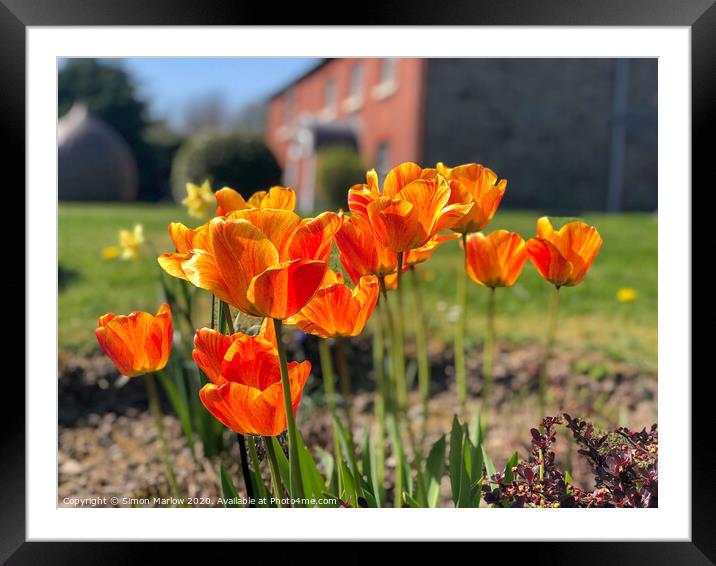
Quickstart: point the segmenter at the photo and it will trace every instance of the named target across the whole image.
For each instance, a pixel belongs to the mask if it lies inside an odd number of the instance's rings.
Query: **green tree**
[[[210,181],[214,190],[227,186],[239,191],[244,197],[248,197],[255,191],[269,188],[281,183],[281,169],[273,154],[259,136],[242,132],[225,133],[214,131],[207,131],[195,135],[187,139],[177,152],[172,167],[172,189],[175,200],[179,201],[186,196],[186,182],[199,184],[206,180]]]
[[[355,184],[365,182],[366,167],[359,154],[352,147],[344,146],[329,146],[320,150],[318,156],[317,185],[317,207],[322,208],[347,208],[347,199],[348,189]]]
[[[58,110],[60,116],[64,115],[76,101],[83,101],[87,106],[90,113],[112,126],[126,141],[134,153],[139,171],[139,193],[141,199],[154,200],[161,196],[157,175],[157,161],[154,147],[145,139],[145,131],[150,124],[147,115],[147,104],[137,96],[135,85],[129,73],[118,64],[89,58],[66,60],[59,71],[58,82]]]

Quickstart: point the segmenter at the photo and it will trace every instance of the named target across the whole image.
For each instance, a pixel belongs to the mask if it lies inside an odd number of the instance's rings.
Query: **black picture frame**
[[[351,16],[327,7],[324,18],[327,25],[431,25],[687,26],[691,28],[692,79],[692,183],[712,187],[710,139],[714,131],[714,105],[716,101],[716,7],[713,0],[548,0],[456,1],[447,5],[428,0],[395,0],[369,6],[363,1]],[[3,154],[9,191],[25,184],[25,99],[26,30],[27,26],[154,25],[250,25],[317,24],[318,16],[303,3],[279,5],[241,1],[226,3],[216,0],[191,1],[155,0],[0,0],[0,122],[6,143]],[[713,396],[709,395],[713,377],[708,373],[692,380],[692,492],[682,494],[691,501],[692,542],[554,542],[509,544],[508,562],[590,564],[716,564],[716,500],[713,479],[715,470],[709,420]],[[133,563],[154,553],[159,545],[147,543],[47,543],[25,542],[25,438],[24,381],[6,375],[3,393],[17,411],[2,410],[2,455],[0,461],[0,558],[10,564]],[[326,549],[327,553],[338,552],[334,559],[362,561],[372,555],[371,549],[346,552]],[[185,545],[162,545],[161,553],[163,561],[185,557]],[[504,551],[489,546],[475,554],[475,562]],[[237,559],[245,559],[257,549],[254,544],[249,551],[245,545]],[[211,551],[216,555],[234,551],[222,544]],[[687,383],[691,376],[670,376]],[[555,537],[559,537],[559,520],[555,522]],[[412,549],[424,553],[423,547],[413,544]]]

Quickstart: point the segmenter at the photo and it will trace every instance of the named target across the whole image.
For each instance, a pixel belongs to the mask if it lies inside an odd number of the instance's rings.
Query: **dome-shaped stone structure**
[[[58,150],[58,200],[73,201],[130,201],[136,199],[138,191],[136,162],[129,146],[119,134],[110,126],[96,117],[90,116],[86,104],[76,103],[65,116],[59,119],[57,132]]]

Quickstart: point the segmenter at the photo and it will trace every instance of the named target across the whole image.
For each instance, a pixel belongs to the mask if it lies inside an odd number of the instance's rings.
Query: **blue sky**
[[[246,104],[265,97],[277,90],[315,64],[318,60],[309,58],[130,58],[120,61],[134,77],[141,96],[149,102],[153,117],[165,119],[174,126],[181,125],[182,112],[192,101],[217,94],[223,98],[229,111],[234,112]]]

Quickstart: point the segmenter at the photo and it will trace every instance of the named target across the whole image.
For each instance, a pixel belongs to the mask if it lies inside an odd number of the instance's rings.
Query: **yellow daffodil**
[[[118,258],[121,252],[120,248],[117,246],[108,246],[103,248],[101,253],[103,259],[108,260],[113,260]]]
[[[125,260],[133,259],[134,260],[140,256],[142,246],[144,243],[143,226],[137,223],[132,231],[124,229],[120,230],[119,235],[119,246],[121,249],[121,258]]]
[[[616,296],[617,300],[622,303],[631,302],[637,299],[638,295],[637,291],[633,288],[622,288],[617,291]]]
[[[187,197],[182,200],[182,204],[186,207],[189,215],[199,218],[204,218],[208,216],[216,204],[214,194],[211,188],[209,181],[207,180],[200,186],[188,182],[186,186],[187,193]]]

